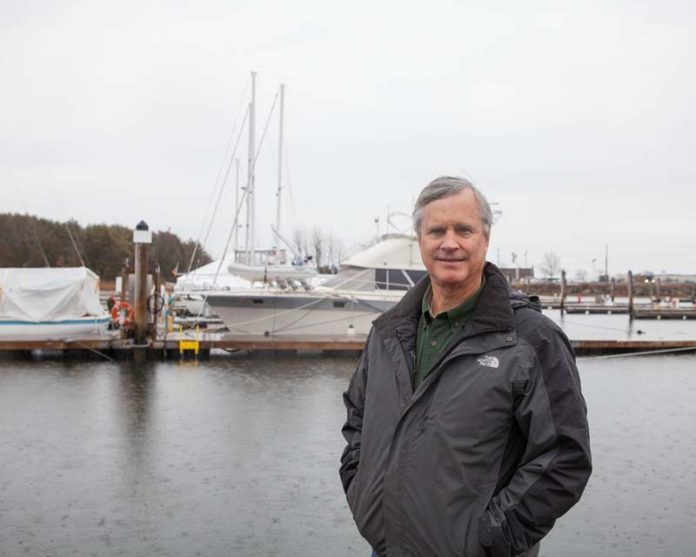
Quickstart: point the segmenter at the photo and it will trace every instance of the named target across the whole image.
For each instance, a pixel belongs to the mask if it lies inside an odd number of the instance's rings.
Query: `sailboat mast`
[[[247,264],[253,265],[255,245],[255,224],[254,220],[255,208],[255,107],[256,81],[256,72],[251,72],[251,101],[249,107],[249,137],[248,160],[247,201],[247,233],[246,240]]]
[[[281,218],[282,168],[283,135],[284,113],[284,95],[285,85],[281,83],[280,88],[279,127],[279,140],[278,153],[277,176],[277,188],[276,227],[277,232],[281,234]]]
[[[239,216],[240,212],[239,195],[240,180],[239,179],[239,168],[240,170],[239,158],[235,158],[235,219],[234,224],[235,228],[234,233],[234,252],[233,261],[237,262],[239,246],[238,235],[239,237]]]

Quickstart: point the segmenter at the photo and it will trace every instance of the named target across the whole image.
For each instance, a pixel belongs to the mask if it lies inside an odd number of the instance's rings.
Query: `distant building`
[[[533,267],[527,268],[520,267],[512,268],[504,267],[500,269],[503,274],[509,282],[524,280],[534,278],[534,271]]]
[[[696,283],[696,274],[688,274],[666,273],[660,274],[655,274],[653,278],[658,279],[662,282],[687,283]]]

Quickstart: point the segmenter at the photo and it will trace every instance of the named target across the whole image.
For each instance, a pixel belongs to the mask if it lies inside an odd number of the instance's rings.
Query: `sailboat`
[[[249,152],[248,175],[246,191],[247,222],[246,249],[241,255],[235,246],[235,261],[226,266],[229,272],[253,282],[274,283],[282,286],[293,285],[294,281],[303,281],[317,275],[316,269],[308,266],[300,254],[294,254],[292,262],[288,262],[286,249],[257,250],[255,244],[255,173],[256,157],[255,134],[255,73],[252,73],[252,94],[249,112]],[[281,83],[279,91],[279,134],[277,168],[276,211],[276,219],[275,226],[271,226],[275,238],[292,250],[292,246],[283,237],[281,233],[283,132],[285,85]]]
[[[367,334],[373,320],[384,311],[393,306],[425,273],[415,237],[401,234],[387,234],[376,244],[344,262],[341,271],[323,284],[317,284],[316,269],[304,264],[303,259],[296,253],[292,263],[270,259],[268,254],[279,255],[275,250],[256,250],[254,243],[254,201],[255,197],[254,156],[254,82],[252,73],[252,100],[249,113],[249,172],[246,191],[247,230],[245,251],[234,253],[241,256],[226,266],[228,271],[249,281],[249,288],[217,289],[206,292],[206,300],[212,312],[219,316],[231,333],[250,335],[350,335]],[[280,88],[280,137],[278,167],[276,223],[273,229],[276,238],[292,249],[280,232],[281,219],[282,159],[284,88]],[[283,249],[281,259],[286,256]]]
[[[196,315],[207,315],[211,313],[206,301],[209,293],[215,290],[261,288],[265,286],[294,289],[298,288],[309,289],[316,281],[317,270],[296,253],[290,262],[285,248],[259,249],[255,247],[255,170],[257,154],[255,121],[256,109],[256,72],[251,72],[251,97],[248,109],[249,144],[248,149],[248,173],[243,202],[235,201],[236,209],[232,232],[228,241],[234,236],[233,256],[187,273],[178,278],[175,293],[177,303]],[[280,235],[281,221],[282,166],[283,140],[284,104],[285,86],[281,83],[279,93],[279,127],[276,224],[271,227],[277,240],[281,241],[292,251],[291,245]],[[238,223],[243,203],[246,207],[246,235],[244,250],[238,247]],[[237,183],[237,196],[240,190]]]

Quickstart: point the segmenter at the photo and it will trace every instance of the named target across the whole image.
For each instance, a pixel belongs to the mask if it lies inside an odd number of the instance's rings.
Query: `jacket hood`
[[[534,310],[540,313],[542,312],[542,306],[538,296],[534,295],[529,295],[517,290],[513,290],[510,294],[510,303],[513,309],[515,310],[526,307]]]

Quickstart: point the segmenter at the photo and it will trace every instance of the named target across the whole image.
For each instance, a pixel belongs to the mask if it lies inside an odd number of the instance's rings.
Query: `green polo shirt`
[[[432,290],[429,286],[422,299],[422,310],[417,333],[416,366],[414,378],[414,390],[421,384],[450,341],[458,334],[473,315],[476,304],[485,285],[485,277],[483,277],[481,287],[470,297],[457,307],[433,317],[430,308],[432,297]]]

